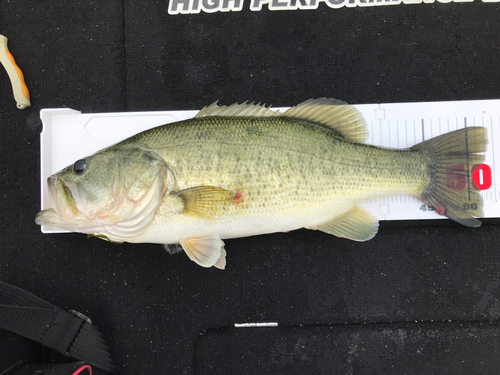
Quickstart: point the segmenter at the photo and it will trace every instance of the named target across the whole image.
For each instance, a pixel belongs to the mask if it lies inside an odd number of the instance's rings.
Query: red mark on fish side
[[[235,204],[239,204],[243,202],[243,198],[242,194],[240,190],[237,190],[234,196],[234,202]]]
[[[435,212],[440,215],[443,216],[446,214],[446,208],[442,206],[439,206],[435,208]]]

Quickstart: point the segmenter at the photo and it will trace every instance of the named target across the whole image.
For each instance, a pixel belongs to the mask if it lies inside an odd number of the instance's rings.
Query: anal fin
[[[312,227],[308,227],[308,229],[319,230],[338,237],[345,238],[360,242],[369,240],[375,236],[378,230],[379,223],[378,219],[369,212],[364,209],[354,205],[351,209],[327,222]]]

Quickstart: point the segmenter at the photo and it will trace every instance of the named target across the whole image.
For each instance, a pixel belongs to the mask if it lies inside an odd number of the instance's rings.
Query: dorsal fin
[[[240,104],[236,103],[228,106],[220,106],[215,102],[201,109],[195,117],[221,116],[256,117],[264,117],[285,116],[306,119],[326,126],[331,128],[343,136],[348,140],[361,143],[365,142],[368,137],[368,133],[366,123],[361,113],[354,107],[342,101],[329,98],[321,98],[317,99],[310,99],[297,105],[289,109],[284,114],[278,111],[274,111],[264,105],[245,102]]]
[[[265,117],[280,116],[283,114],[280,112],[271,110],[264,105],[245,102],[240,104],[236,103],[228,106],[219,106],[216,101],[210,105],[203,108],[196,114],[196,118],[202,117],[215,116],[227,116],[250,117]]]
[[[333,129],[349,140],[355,142],[362,143],[366,141],[368,137],[368,132],[365,120],[362,115],[355,107],[351,106],[344,102],[339,100],[328,98],[321,98],[317,99],[310,99],[297,105],[287,110],[282,116],[286,116],[306,119],[324,125]]]

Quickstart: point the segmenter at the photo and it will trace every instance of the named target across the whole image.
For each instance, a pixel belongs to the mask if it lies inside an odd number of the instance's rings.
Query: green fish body
[[[460,210],[464,202],[477,204],[474,216],[482,216],[482,197],[472,188],[456,191],[448,187],[450,178],[469,178],[470,172],[459,166],[478,164],[486,147],[486,133],[483,127],[464,129],[437,137],[405,150],[391,150],[363,144],[367,137],[366,122],[355,108],[333,99],[307,100],[282,114],[259,105],[237,104],[228,107],[213,105],[204,108],[195,118],[150,129],[80,161],[48,179],[54,209],[43,211],[37,215],[37,223],[55,226],[98,236],[116,242],[141,242],[167,244],[180,243],[190,258],[202,266],[225,268],[224,239],[306,228],[319,230],[341,237],[363,242],[372,238],[378,230],[378,219],[355,204],[388,195],[411,194],[450,218],[467,226],[477,226],[481,223],[467,211]]]

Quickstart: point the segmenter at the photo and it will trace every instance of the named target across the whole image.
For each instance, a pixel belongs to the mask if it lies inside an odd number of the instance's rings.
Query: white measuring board
[[[478,100],[469,101],[375,104],[356,105],[368,122],[369,138],[367,143],[388,148],[408,148],[422,141],[450,131],[472,126],[487,127],[489,143],[484,163],[476,167],[476,187],[480,190],[484,200],[484,218],[500,217],[499,189],[500,167],[500,142],[497,147],[494,142],[500,135],[500,100]],[[187,111],[96,113],[84,114],[71,109],[42,109],[40,114],[43,125],[41,136],[41,208],[46,209],[52,207],[46,181],[48,177],[76,161],[144,130],[157,126],[194,117],[199,110]],[[438,219],[443,218],[412,196],[403,195],[377,199],[360,204],[382,220]],[[42,233],[61,233],[67,231],[42,225]],[[283,112],[286,108],[275,108]]]

